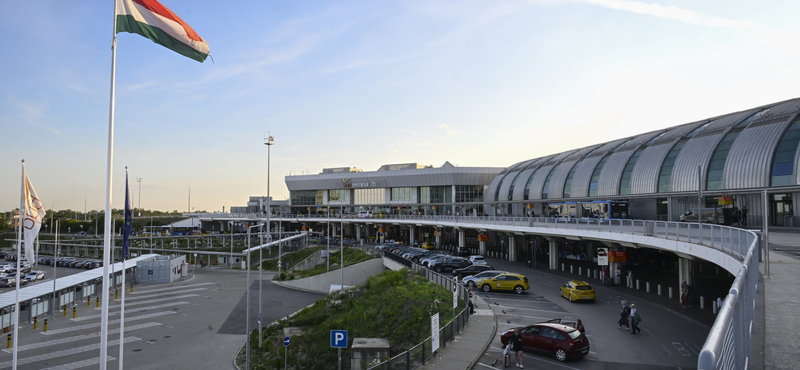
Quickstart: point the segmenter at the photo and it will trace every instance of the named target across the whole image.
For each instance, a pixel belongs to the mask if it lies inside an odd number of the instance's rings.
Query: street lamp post
[[[138,204],[138,217],[141,217],[141,182],[142,178],[138,176],[137,180],[139,189]]]
[[[260,227],[260,225],[247,226],[247,261],[246,265],[247,269],[247,280],[246,293],[247,297],[246,302],[246,347],[246,369],[249,370],[250,368],[250,356],[251,348],[249,334],[250,336],[250,267],[251,260],[250,249],[250,230],[255,227]]]
[[[268,130],[268,134],[266,138],[264,138],[264,143],[268,148],[268,154],[267,177],[267,205],[266,209],[267,219],[267,231],[268,239],[268,243],[271,239],[270,228],[271,204],[270,191],[270,164],[271,146],[274,145],[274,138]],[[278,271],[280,276],[281,266],[281,248],[279,245],[278,262]]]

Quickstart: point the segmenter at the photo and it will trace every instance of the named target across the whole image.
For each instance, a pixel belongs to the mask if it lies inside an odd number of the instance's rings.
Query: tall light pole
[[[87,199],[85,195],[84,197],[85,202],[84,217],[84,221],[86,221],[87,204]]]
[[[141,182],[142,178],[138,176],[137,180],[139,189],[138,202],[138,217],[141,217]]]
[[[185,185],[188,187],[188,201],[187,212],[189,216],[192,221],[192,230],[193,228],[193,219],[191,213],[191,188],[189,185]]]
[[[268,242],[271,241],[270,224],[271,209],[270,186],[270,164],[271,146],[274,145],[274,138],[268,130],[268,134],[266,138],[264,138],[264,143],[268,148],[268,154],[267,177],[267,208],[266,206],[267,221],[266,230],[269,237],[267,238]],[[278,269],[279,275],[281,268],[281,248],[279,244],[278,263]]]
[[[53,217],[55,213],[54,206],[56,204],[55,202],[51,204],[51,216],[50,227],[52,233],[53,223]]]

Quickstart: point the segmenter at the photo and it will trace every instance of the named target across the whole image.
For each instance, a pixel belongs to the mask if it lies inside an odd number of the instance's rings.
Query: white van
[[[681,222],[698,222],[707,223],[719,224],[724,222],[724,218],[723,216],[722,209],[718,208],[691,208],[679,217]]]
[[[373,216],[371,211],[360,211],[357,215],[358,218],[372,218],[372,216]]]

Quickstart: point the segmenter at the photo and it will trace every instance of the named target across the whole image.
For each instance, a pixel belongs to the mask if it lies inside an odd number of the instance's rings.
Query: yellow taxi
[[[431,250],[435,248],[435,244],[431,242],[423,242],[419,247],[427,250]]]
[[[596,298],[595,292],[591,286],[584,281],[571,280],[565,284],[560,287],[561,296],[567,298],[572,302],[582,300],[587,300],[594,302]]]
[[[480,280],[476,285],[485,292],[489,292],[495,290],[504,291],[512,291],[518,294],[522,294],[530,287],[526,276],[516,273],[505,272],[491,278],[487,278]]]

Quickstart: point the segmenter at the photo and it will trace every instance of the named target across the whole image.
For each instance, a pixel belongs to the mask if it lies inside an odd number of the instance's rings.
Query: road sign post
[[[287,369],[288,359],[288,345],[289,347],[291,340],[288,336],[284,338],[283,343],[286,348],[285,349],[285,359],[284,361],[285,369]]]
[[[338,369],[341,370],[341,348],[347,348],[348,338],[348,334],[347,330],[331,330],[330,339],[331,343],[331,347],[338,348]]]

